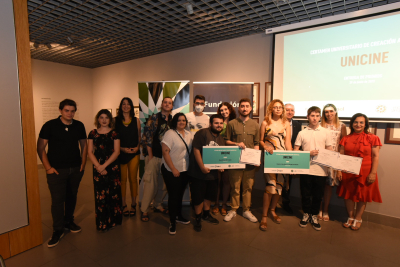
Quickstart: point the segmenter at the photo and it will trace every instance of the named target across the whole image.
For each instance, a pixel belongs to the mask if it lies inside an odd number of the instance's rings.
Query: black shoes
[[[174,235],[176,234],[176,223],[170,223],[169,232],[169,234]]]
[[[182,216],[177,216],[176,218],[176,222],[179,223],[186,225],[191,223],[190,222],[190,221],[186,219]]]
[[[292,209],[289,205],[290,204],[283,204],[282,207],[286,212],[292,215],[294,214],[293,210]]]
[[[65,224],[65,229],[69,230],[70,232],[75,233],[81,232],[81,230],[82,230],[80,226],[79,226],[73,222],[72,222]]]
[[[219,221],[210,214],[206,215],[208,216],[202,216],[202,220],[212,224],[215,225],[219,224]]]
[[[299,223],[299,226],[303,228],[305,228],[307,225],[310,219],[310,218],[309,214],[305,213],[304,212],[303,217]]]
[[[54,231],[52,237],[48,243],[47,245],[49,248],[54,247],[58,244],[60,240],[64,235],[64,231],[60,230],[61,231]]]
[[[317,215],[313,215],[309,218],[311,219],[309,220],[312,226],[315,230],[320,231],[321,229],[321,225],[319,223]]]
[[[201,220],[199,220],[195,219],[194,224],[194,229],[196,232],[200,232],[202,229]]]

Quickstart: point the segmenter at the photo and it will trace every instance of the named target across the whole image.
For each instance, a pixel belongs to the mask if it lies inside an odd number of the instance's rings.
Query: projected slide
[[[335,103],[341,117],[350,117],[356,113],[361,112],[372,118],[400,118],[400,14],[394,14],[383,17],[371,17],[354,22],[338,25],[332,25],[304,30],[298,33],[283,34],[276,41],[281,45],[275,60],[282,60],[281,64],[277,62],[274,77],[274,97],[279,96],[286,102],[294,103],[298,116],[305,116],[308,108],[313,105],[321,107],[328,103]]]

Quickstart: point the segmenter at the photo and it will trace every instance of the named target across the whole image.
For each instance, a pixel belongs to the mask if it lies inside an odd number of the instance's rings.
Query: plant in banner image
[[[189,81],[165,81],[161,82],[138,82],[139,102],[139,118],[141,122],[141,129],[143,133],[145,124],[148,118],[154,114],[160,111],[163,98],[168,96],[172,98],[174,102],[172,113],[173,115],[179,112],[186,113],[190,112],[189,107]]]

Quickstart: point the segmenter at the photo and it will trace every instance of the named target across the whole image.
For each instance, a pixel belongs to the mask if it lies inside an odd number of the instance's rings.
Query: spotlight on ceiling
[[[295,0],[272,0],[273,3],[277,6],[288,4],[293,2]]]
[[[258,28],[258,26],[256,25],[252,27],[253,30],[257,30]]]
[[[189,2],[185,4],[185,5],[188,15],[190,15],[194,13],[193,11],[193,7],[191,3]]]
[[[44,45],[49,49],[53,48],[52,47],[52,44],[48,43]]]
[[[35,43],[33,45],[35,49],[38,49],[40,46],[41,45],[37,42],[33,42]]]
[[[69,44],[73,44],[74,40],[69,36],[66,37],[66,38]]]

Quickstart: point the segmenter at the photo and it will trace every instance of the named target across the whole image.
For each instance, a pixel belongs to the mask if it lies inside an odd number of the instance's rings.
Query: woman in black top
[[[121,145],[119,158],[121,173],[121,182],[122,198],[123,212],[124,216],[134,216],[136,213],[136,198],[138,194],[138,183],[137,178],[140,159],[140,144],[141,128],[139,119],[134,116],[134,108],[132,100],[125,96],[120,103],[118,113],[115,119],[115,130],[119,133]],[[126,189],[127,179],[129,179],[131,198],[132,196],[131,209],[128,210],[126,202]]]

